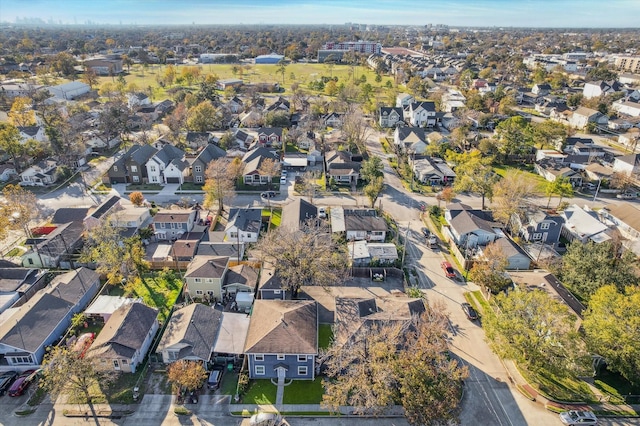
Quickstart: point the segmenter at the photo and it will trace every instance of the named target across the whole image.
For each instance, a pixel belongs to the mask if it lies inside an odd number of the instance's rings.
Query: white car
[[[627,192],[623,193],[620,193],[615,196],[619,199],[634,199],[636,198],[636,194],[632,193],[628,193]]]
[[[249,422],[250,426],[278,426],[282,424],[282,416],[276,413],[270,413],[263,412],[252,415]]]
[[[282,175],[280,179],[280,184],[287,184],[287,177],[286,175]]]
[[[580,411],[573,410],[565,412],[559,414],[561,422],[566,425],[597,425],[598,420],[594,413],[590,411]]]
[[[319,207],[317,211],[318,213],[318,217],[322,219],[325,219],[326,217],[326,208],[324,207]]]

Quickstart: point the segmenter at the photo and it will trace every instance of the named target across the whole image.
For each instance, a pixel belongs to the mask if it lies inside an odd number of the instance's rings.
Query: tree
[[[447,159],[456,164],[455,170],[457,175],[453,188],[456,192],[470,191],[479,193],[482,198],[482,209],[485,210],[485,198],[493,198],[493,187],[498,178],[491,168],[492,158],[483,156],[481,152],[477,150],[470,151],[472,152],[458,154],[449,152]]]
[[[20,133],[16,126],[8,123],[0,123],[0,149],[6,153],[12,160],[18,174],[21,170],[19,161],[19,157],[23,155],[25,151],[24,147],[21,142],[21,138]]]
[[[269,232],[255,244],[255,251],[263,261],[277,260],[274,264],[275,274],[279,277],[283,290],[290,291],[294,300],[302,286],[321,286],[325,287],[340,282],[346,277],[347,265],[348,260],[345,252],[332,240],[326,227],[313,222],[302,224],[302,230],[293,229],[283,226]]]
[[[217,203],[219,212],[224,211],[224,202],[230,200],[235,194],[235,180],[238,176],[231,170],[233,162],[226,159],[220,158],[211,162],[207,168],[206,173],[206,178],[203,190],[205,193],[204,206],[211,209]]]
[[[508,265],[508,260],[501,247],[494,242],[487,245],[483,250],[483,254],[482,259],[475,261],[469,273],[470,280],[483,287],[493,294],[497,294],[505,289],[511,282],[505,272]]]
[[[322,404],[333,410],[345,405],[355,407],[356,413],[381,414],[388,405],[401,404],[411,425],[437,425],[454,419],[461,394],[462,380],[467,377],[469,371],[450,358],[447,340],[447,317],[441,305],[426,306],[426,312],[407,321],[374,321],[364,324],[352,335],[348,329],[359,317],[349,318],[347,313],[344,322],[336,324],[334,333],[336,338],[331,346],[320,354],[320,360],[329,379],[324,381],[325,391]]]
[[[81,80],[85,83],[89,85],[91,90],[93,90],[93,88],[98,82],[98,76],[94,69],[86,66],[82,75]]]
[[[271,111],[267,113],[266,112],[264,120],[265,126],[274,127],[290,127],[289,113],[284,111]]]
[[[561,205],[563,198],[573,196],[573,186],[567,177],[563,176],[558,176],[554,181],[550,181],[545,184],[545,193],[548,197],[547,209],[549,206],[552,196],[556,195],[560,196],[558,207]]]
[[[187,126],[191,131],[200,132],[204,132],[221,127],[221,121],[219,111],[212,105],[210,101],[203,101],[188,111]]]
[[[592,67],[586,74],[587,81],[606,80],[617,80],[618,74],[608,68],[608,64],[605,62],[599,62],[596,67]]]
[[[529,153],[534,145],[533,133],[530,125],[522,116],[515,116],[501,122],[496,128],[496,138],[499,150],[507,160],[510,156],[518,156]]]
[[[366,153],[366,148],[365,143],[369,134],[370,127],[366,124],[361,110],[356,105],[350,105],[343,117],[342,131],[350,148],[356,147],[360,153]]]
[[[284,86],[285,81],[286,67],[287,65],[285,61],[284,60],[280,60],[277,65],[276,74],[281,74],[282,78],[282,83]]]
[[[144,195],[141,193],[143,192],[135,191],[131,193],[130,192],[129,199],[133,205],[140,207],[144,201]]]
[[[373,209],[375,207],[375,203],[384,188],[384,180],[382,176],[378,176],[371,179],[368,184],[364,187],[363,191],[369,200]]]
[[[268,176],[270,185],[272,182],[273,177],[280,173],[280,162],[275,160],[276,159],[268,158],[263,160],[258,170],[260,176]]]
[[[502,293],[495,297],[496,312],[492,315],[484,315],[483,320],[484,327],[492,348],[499,356],[514,360],[525,365],[534,373],[544,370],[550,371],[561,377],[585,374],[591,362],[576,327],[576,318],[569,311],[565,304],[554,299],[545,290],[520,288],[507,294]]]
[[[597,290],[589,301],[589,306],[584,315],[583,327],[585,332],[588,347],[593,352],[605,358],[609,370],[616,371],[632,383],[636,385],[640,384],[640,334],[640,286],[628,286],[623,293],[612,285],[605,285]]]
[[[360,175],[364,180],[369,181],[373,180],[375,178],[383,176],[384,165],[380,157],[376,156],[371,156],[366,160],[361,163]]]
[[[554,147],[558,141],[564,141],[569,134],[569,129],[562,124],[551,120],[546,120],[541,123],[538,123],[533,126],[533,134],[534,138],[538,143],[539,149]]]
[[[186,360],[179,360],[170,364],[167,368],[167,380],[180,388],[188,390],[195,390],[202,387],[207,377],[207,372],[202,363],[201,362]]]
[[[31,105],[32,101],[30,99],[23,97],[18,97],[14,99],[8,115],[10,123],[17,127],[24,127],[36,125],[36,120],[35,113]]]
[[[63,345],[51,346],[45,354],[42,364],[41,377],[39,386],[50,394],[52,402],[56,400],[62,393],[67,394],[72,398],[84,400],[88,403],[94,416],[91,394],[91,388],[98,386],[107,386],[117,378],[117,373],[111,370],[99,368],[100,363],[89,357],[82,357],[77,353]]]
[[[30,238],[32,235],[29,227],[31,222],[36,221],[40,215],[40,211],[35,194],[18,185],[9,184],[3,188],[2,192],[5,202],[0,205],[0,213],[9,222],[4,224],[10,229],[21,230],[25,233],[25,238]]]
[[[514,214],[519,215],[523,212],[526,207],[527,199],[533,195],[536,188],[536,183],[528,174],[516,169],[511,169],[506,172],[504,177],[495,184],[493,189],[494,203],[492,207],[494,218],[506,224],[509,223]]]
[[[631,250],[623,250],[617,245],[610,241],[599,243],[590,241],[585,244],[578,241],[569,245],[562,261],[561,280],[577,297],[587,302],[599,288],[610,284],[615,286],[620,292],[624,291],[625,287],[637,283],[637,278],[634,272],[635,256]]]
[[[169,115],[164,118],[163,123],[169,128],[170,132],[171,139],[178,142],[180,134],[186,126],[188,114],[187,108],[183,102],[180,102],[175,108]]]
[[[335,81],[331,80],[326,83],[326,84],[324,89],[326,94],[329,96],[335,96],[338,92],[338,87]]]

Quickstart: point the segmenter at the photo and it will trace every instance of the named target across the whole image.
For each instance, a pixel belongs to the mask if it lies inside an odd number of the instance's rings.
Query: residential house
[[[49,140],[46,135],[45,130],[43,126],[21,126],[17,128],[20,134],[21,142],[24,143],[30,140],[34,140],[43,143]]]
[[[242,149],[246,150],[252,143],[255,138],[254,137],[254,136],[244,131],[245,130],[238,129],[235,133],[235,141],[238,146]]]
[[[283,301],[269,300],[256,300],[252,313],[244,351],[248,358],[249,379],[278,379],[278,381],[297,379],[313,380],[315,376],[315,361],[318,354],[318,310],[316,301],[290,300]]]
[[[460,91],[452,89],[448,89],[447,92],[442,95],[442,110],[445,112],[453,112],[460,109],[465,108],[466,104],[466,99]]]
[[[590,240],[597,243],[605,242],[611,239],[607,226],[598,219],[598,215],[593,211],[586,207],[584,209],[575,204],[573,204],[560,213],[564,220],[564,224],[561,235],[571,242],[578,241],[582,243],[586,243]]]
[[[405,108],[405,116],[408,117],[409,122],[412,126],[419,127],[434,127],[436,124],[436,112],[435,103],[430,101],[423,101],[421,102],[414,102]]]
[[[410,104],[415,102],[415,98],[413,96],[406,93],[401,93],[396,96],[396,107],[401,108],[405,108],[409,106]]]
[[[609,81],[604,81],[600,80],[602,81],[586,82],[583,88],[583,94],[584,98],[588,99],[600,97],[600,96],[614,93],[622,90],[623,86],[618,82],[613,80]]]
[[[204,232],[192,232],[183,234],[173,243],[171,251],[172,257],[178,262],[191,262],[197,253],[198,247],[205,234]]]
[[[174,311],[164,331],[161,339],[156,349],[156,353],[160,354],[164,363],[169,364],[176,361],[182,360],[202,362],[205,366],[210,361],[212,352],[222,321],[222,311],[209,306],[198,303],[193,303]]]
[[[399,259],[398,256],[397,247],[392,243],[373,243],[365,240],[353,241],[347,243],[349,258],[353,266],[369,266],[373,264],[376,266],[391,265]]]
[[[91,69],[98,75],[104,76],[115,75],[119,74],[123,72],[123,63],[122,59],[114,59],[103,57],[99,57],[97,58],[87,59],[83,62],[83,66]]]
[[[262,127],[257,130],[258,139],[258,143],[262,146],[268,148],[273,146],[277,147],[281,146],[282,142],[282,128],[268,128]]]
[[[238,96],[234,96],[233,98],[228,101],[227,101],[226,105],[227,107],[232,113],[237,114],[243,111],[244,109],[244,103]]]
[[[273,261],[264,261],[259,277],[258,288],[258,295],[260,299],[267,300],[286,300],[287,292],[282,283],[280,278],[275,269],[274,259]]]
[[[222,301],[224,295],[222,289],[224,279],[228,269],[229,257],[223,256],[216,257],[196,255],[190,263],[185,273],[184,278],[186,286],[186,290],[191,296],[212,301]]]
[[[185,138],[185,142],[189,147],[193,149],[197,149],[202,147],[206,147],[211,141],[212,137],[211,133],[207,132],[187,132]]]
[[[588,108],[584,107],[580,107],[568,115],[568,124],[572,127],[578,129],[585,129],[589,123],[594,123],[598,125],[606,126],[608,121],[607,116],[598,111]]]
[[[265,108],[265,112],[284,112],[288,113],[289,112],[291,108],[290,103],[287,99],[280,96],[278,99],[271,104]]]
[[[503,233],[502,231],[498,231],[499,237],[492,243],[497,246],[504,256],[507,262],[505,269],[510,270],[529,270],[531,263],[531,259],[527,253],[517,244]],[[480,247],[477,252],[476,256],[481,258],[484,256],[482,247]]]
[[[242,160],[245,165],[243,171],[244,183],[248,185],[265,185],[271,182],[272,176],[261,175],[260,168],[267,159],[278,162],[280,161],[278,154],[264,147],[256,147],[244,155]]]
[[[229,219],[225,231],[225,240],[230,242],[247,243],[257,242],[262,224],[262,208],[232,208],[229,212]]]
[[[157,240],[176,240],[185,233],[191,232],[197,219],[197,210],[165,210],[163,211],[159,211],[153,218],[152,226],[154,231],[154,235]]]
[[[532,93],[538,96],[546,96],[550,94],[552,89],[550,85],[547,83],[541,83],[539,84],[535,84],[531,90]]]
[[[314,148],[316,143],[316,137],[314,133],[315,132],[308,131],[310,132],[306,132],[303,136],[298,139],[297,144],[298,148],[305,149],[303,150],[308,150]]]
[[[49,268],[54,268],[61,267],[68,268],[73,266],[73,255],[82,243],[82,236],[84,231],[84,227],[82,223],[74,222],[59,225],[53,232],[38,238],[31,238],[26,241],[30,248],[22,257],[22,265],[26,267]]]
[[[335,112],[331,113],[325,114],[321,116],[321,121],[324,125],[325,127],[338,128],[342,127],[343,121],[343,115]]]
[[[51,86],[46,89],[53,96],[55,100],[73,100],[82,96],[90,92],[91,89],[89,85],[80,81],[73,81],[71,82],[62,84],[54,86]]]
[[[111,316],[88,350],[87,355],[100,368],[118,372],[135,373],[137,366],[142,362],[148,351],[159,327],[157,318],[158,310],[141,303],[132,303],[121,306]]]
[[[147,207],[138,207],[131,205],[118,211],[111,217],[113,225],[119,228],[123,229],[121,235],[126,238],[134,235],[144,226],[152,221],[150,211]]]
[[[441,159],[433,157],[427,157],[427,158],[416,160],[412,162],[412,170],[416,179],[423,184],[427,184],[432,186],[437,185],[451,185],[455,179],[456,175],[450,167]]]
[[[17,173],[17,172],[14,165],[12,164],[6,163],[4,164],[0,164],[0,181],[5,182],[9,181],[11,179],[18,174]]]
[[[531,243],[540,243],[548,245],[554,248],[558,247],[559,242],[564,220],[561,216],[547,213],[541,210],[527,211],[520,216],[516,214],[511,217],[510,227],[521,236],[524,241]]]
[[[49,274],[34,268],[23,268],[6,261],[0,267],[0,314],[16,304],[15,307],[29,300],[35,293],[46,285],[46,279]]]
[[[628,155],[620,156],[615,158],[613,164],[613,170],[616,172],[623,173],[629,175],[637,175],[640,171],[640,154],[626,154]]]
[[[567,166],[563,163],[557,163],[553,161],[542,161],[534,164],[534,169],[549,182],[553,182],[560,177],[563,177],[569,180],[573,187],[578,187],[582,185],[582,175],[578,172]]]
[[[425,153],[428,144],[427,139],[427,135],[424,129],[416,127],[397,127],[394,132],[394,143],[397,150],[413,154],[421,155]]]
[[[45,354],[47,347],[57,342],[70,325],[72,316],[83,310],[98,291],[99,279],[98,274],[85,268],[80,268],[57,277],[44,289],[39,291],[25,303],[15,308],[14,312],[0,326],[0,364],[12,366],[13,368],[36,367],[40,365]]]
[[[459,203],[455,203],[447,206],[445,210],[445,218],[449,226],[448,230],[452,239],[457,246],[467,249],[472,249],[478,246],[484,246],[494,241],[501,236],[495,231],[503,226],[493,221],[493,217],[489,211],[474,209],[466,205]]]
[[[376,327],[389,324],[401,324],[405,327],[410,327],[414,320],[426,311],[424,301],[420,299],[392,295],[387,297],[365,298],[335,297],[335,315],[334,336],[336,344],[343,345],[358,341],[363,337],[375,331]]]
[[[86,215],[83,220],[83,224],[87,230],[91,230],[97,227],[101,227],[105,225],[105,220],[116,212],[122,208],[122,199],[119,195],[114,195],[103,201],[90,215]]]
[[[617,112],[621,114],[627,115],[633,117],[640,117],[640,102],[634,102],[627,100],[622,100],[622,99],[612,103],[612,109]]]
[[[191,163],[191,173],[193,178],[193,182],[197,184],[203,184],[206,180],[206,171],[210,163],[215,160],[226,156],[226,151],[214,144],[207,144],[198,154],[195,159]]]
[[[359,177],[359,173],[361,165],[362,157],[358,155],[357,156],[345,151],[331,151],[326,153],[325,158],[325,165],[328,177],[333,179],[337,184],[349,184],[353,186],[357,185]]]
[[[178,183],[182,184],[189,171],[189,165],[185,158],[185,152],[171,144],[166,144],[153,155],[145,164],[149,183]]]
[[[403,108],[399,107],[380,107],[379,116],[379,123],[380,127],[385,128],[392,128],[404,123],[404,112]]]
[[[57,181],[57,177],[56,173],[58,164],[54,159],[46,159],[35,164],[20,173],[21,185],[26,186],[44,186],[53,184]]]
[[[131,93],[127,95],[127,104],[128,108],[132,110],[138,107],[145,106],[149,106],[152,104],[151,100],[148,95],[141,92]]]
[[[234,266],[229,267],[223,283],[223,293],[231,297],[234,297],[243,292],[245,295],[249,295],[252,303],[258,281],[258,271],[248,264],[241,263]]]
[[[147,171],[146,164],[149,159],[155,155],[157,149],[150,145],[139,145],[135,144],[125,154],[114,162],[107,172],[108,182],[113,184],[124,183],[147,183]]]
[[[637,255],[640,255],[640,209],[633,203],[624,202],[622,203],[611,203],[599,210],[599,215],[602,222],[609,226],[614,227],[619,231],[622,237],[622,243],[625,248],[632,251]]]
[[[333,233],[344,232],[346,236],[346,241],[354,241],[363,240],[384,242],[386,237],[387,227],[386,221],[378,215],[376,209],[345,209],[341,207],[334,207],[331,211],[331,227]]]
[[[280,226],[292,230],[298,231],[303,229],[307,226],[313,226],[316,222],[318,216],[317,207],[301,198],[295,198],[294,201],[284,206],[282,210],[282,218]]]

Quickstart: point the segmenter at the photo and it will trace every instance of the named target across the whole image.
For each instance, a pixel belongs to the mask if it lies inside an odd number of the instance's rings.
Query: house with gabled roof
[[[531,243],[540,243],[548,245],[554,248],[558,246],[564,220],[561,216],[548,213],[542,210],[536,210],[532,211],[527,211],[520,215],[515,214],[511,216],[510,225],[511,229],[518,233],[524,241]]]
[[[244,164],[243,175],[244,183],[250,185],[267,185],[271,180],[271,176],[263,175],[260,174],[260,169],[264,161],[268,159],[279,161],[279,155],[264,147],[256,147],[245,154],[242,160]]]
[[[640,209],[633,203],[623,202],[621,203],[611,203],[602,208],[598,211],[601,221],[608,225],[617,229],[623,238],[622,243],[625,248],[632,251],[637,255],[640,255]]]
[[[395,129],[394,134],[394,143],[399,151],[410,152],[413,154],[424,154],[425,151],[428,144],[427,139],[427,134],[424,129],[417,127],[408,127],[400,126]]]
[[[189,264],[185,273],[184,278],[186,285],[186,291],[193,297],[202,298],[211,301],[216,300],[221,301],[223,296],[222,290],[224,279],[228,269],[229,257],[223,256],[204,256],[196,255]]]
[[[281,146],[282,140],[282,135],[283,129],[279,127],[268,128],[266,127],[262,127],[257,130],[258,142],[260,145],[268,148],[272,146],[278,147]]]
[[[97,208],[84,218],[83,222],[86,229],[89,230],[99,226],[103,226],[107,217],[122,208],[122,199],[119,195],[114,195],[103,201]]]
[[[282,210],[282,215],[281,226],[289,229],[298,231],[306,226],[311,225],[318,216],[318,211],[317,207],[301,198],[296,198],[294,201],[284,206]]]
[[[53,268],[59,267],[64,268],[72,267],[73,263],[73,255],[77,249],[81,246],[84,227],[82,223],[76,222],[67,223],[59,225],[55,230],[45,236],[28,239],[26,243],[30,248],[22,257],[21,264],[26,267]]]
[[[204,184],[206,177],[206,170],[210,163],[215,160],[226,156],[226,151],[215,144],[207,144],[198,154],[195,159],[191,163],[191,174],[193,178],[193,182],[199,184]]]
[[[606,126],[608,122],[608,117],[600,112],[589,108],[584,107],[580,107],[574,111],[569,113],[567,119],[568,125],[574,128],[579,129],[584,129],[590,123],[594,123],[598,125]]]
[[[185,175],[189,173],[189,165],[185,158],[185,152],[171,144],[166,144],[161,148],[145,163],[149,183],[158,183],[162,184],[171,183],[183,183]]]
[[[228,101],[227,101],[226,105],[227,107],[232,113],[237,114],[243,111],[244,107],[244,102],[238,96],[234,96],[233,98]]]
[[[597,243],[602,243],[611,239],[608,226],[600,221],[597,214],[586,206],[584,209],[575,204],[573,204],[560,213],[564,220],[564,224],[561,235],[571,242],[576,241],[583,243],[590,241]]]
[[[420,183],[431,185],[448,185],[452,184],[456,177],[455,172],[441,159],[433,157],[428,157],[416,160],[411,163],[413,174]]]
[[[583,96],[587,99],[595,98],[599,97],[603,95],[610,94],[623,90],[623,85],[617,81],[613,80],[606,81],[602,80],[598,80],[600,81],[586,82],[583,88]]]
[[[334,179],[337,184],[345,184],[356,185],[359,179],[359,173],[362,161],[362,157],[358,155],[358,156],[346,151],[330,151],[325,154],[325,166],[329,177]]]
[[[345,233],[347,241],[354,241],[363,240],[384,242],[386,237],[387,225],[383,217],[378,216],[376,209],[345,209],[341,207],[333,207],[331,211],[331,227],[333,233]]]
[[[613,164],[613,170],[617,172],[626,174],[631,175],[635,175],[640,173],[640,154],[634,154],[636,153],[620,156],[615,158]]]
[[[28,186],[44,186],[53,184],[57,181],[57,177],[56,173],[58,165],[57,161],[50,159],[42,160],[26,169],[21,174],[20,172],[21,185]]]
[[[399,124],[404,124],[404,112],[403,108],[399,107],[380,107],[379,114],[379,123],[380,127],[385,128],[391,128],[395,127]]]
[[[436,110],[435,103],[430,101],[422,101],[420,102],[413,102],[405,108],[405,116],[408,117],[409,122],[412,126],[419,127],[434,127],[436,124]]]
[[[163,363],[168,364],[181,360],[195,361],[206,363],[210,361],[211,355],[222,320],[222,311],[209,306],[198,303],[192,303],[182,308],[175,310],[169,320],[155,352],[161,355]]]
[[[228,295],[234,296],[239,293],[248,293],[254,296],[258,281],[258,271],[250,265],[243,263],[241,263],[234,266],[229,267],[223,284],[223,292]]]
[[[48,139],[46,135],[45,130],[43,126],[19,126],[17,128],[20,134],[21,141],[23,143],[29,140],[35,140],[39,142],[46,142]]]
[[[257,242],[262,224],[262,208],[234,208],[229,210],[229,219],[225,231],[225,239],[230,242],[248,243],[253,242]]]
[[[209,144],[212,139],[211,133],[207,132],[187,132],[185,139],[185,143],[191,148],[195,149],[205,147]]]
[[[135,144],[120,158],[114,162],[107,172],[108,182],[112,183],[147,183],[148,179],[146,166],[147,162],[158,150],[150,145],[139,145]]]
[[[197,219],[197,210],[165,210],[163,211],[159,211],[153,218],[152,226],[154,231],[154,235],[157,240],[175,240],[184,234],[192,231]]]
[[[132,303],[121,306],[111,316],[88,350],[86,355],[100,369],[129,373],[135,373],[138,366],[142,362],[148,351],[159,327],[157,318],[158,310],[141,303]]]
[[[545,178],[548,182],[553,182],[560,177],[566,178],[575,187],[582,186],[582,175],[577,171],[569,167],[564,163],[558,163],[554,161],[544,160],[534,164],[534,168],[537,173]]]
[[[313,380],[315,376],[315,361],[318,354],[318,310],[316,301],[290,300],[256,300],[253,308],[244,351],[248,358],[249,379],[276,379],[280,382],[286,379],[300,379]]]
[[[288,292],[283,287],[281,280],[275,269],[274,260],[269,261],[265,261],[260,272],[258,286],[258,295],[260,299],[269,300],[285,300]]]
[[[276,100],[271,104],[265,108],[265,112],[287,112],[287,114],[290,110],[290,102],[285,98],[281,96],[279,96],[277,100]]]
[[[491,212],[472,208],[464,204],[458,203],[447,205],[445,212],[445,218],[449,225],[449,230],[455,244],[460,247],[471,249],[477,246],[483,246],[496,240],[500,236],[495,229],[500,229],[502,225],[494,221]]]

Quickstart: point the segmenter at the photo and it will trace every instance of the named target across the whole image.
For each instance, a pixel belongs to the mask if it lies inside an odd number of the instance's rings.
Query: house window
[[[208,283],[213,283],[213,279],[211,278],[207,278],[206,281]]]
[[[197,172],[202,172],[202,167],[200,165],[196,165],[195,167],[194,165],[194,171]]]
[[[214,292],[212,291],[207,291],[207,293],[209,296],[213,296],[214,294]]]
[[[230,238],[236,238],[238,237],[238,233],[236,232],[230,232]]]
[[[203,176],[199,176],[199,175],[195,177],[195,182],[198,183],[202,183],[203,181]]]
[[[203,293],[203,291],[201,290],[196,290],[196,294],[198,295],[202,295]]]
[[[178,351],[168,351],[167,353],[169,361],[174,361],[178,359]]]
[[[258,375],[264,375],[265,373],[265,366],[255,366],[255,374]]]
[[[12,360],[14,365],[21,364],[30,364],[32,363],[30,355],[25,357],[23,356],[15,356],[17,357],[12,357]]]
[[[533,236],[533,240],[540,240],[542,237],[542,233],[534,233]]]
[[[549,229],[550,225],[548,222],[544,222],[543,224],[542,222],[540,228],[544,230],[545,230]]]
[[[113,167],[113,171],[116,172],[118,172],[118,166],[114,165]]]
[[[133,172],[137,172],[137,167],[136,165],[132,165],[131,167],[131,171]]]
[[[155,172],[157,171],[156,166],[152,166],[154,165],[150,166],[150,170],[151,172]]]
[[[308,373],[308,367],[306,366],[298,366],[298,375],[301,376],[306,376]]]
[[[285,355],[283,354],[278,354],[277,356],[277,360],[285,360]]]
[[[114,368],[118,369],[120,368],[119,361],[117,360],[113,360],[113,364]]]
[[[200,278],[196,278],[193,280],[197,283],[201,283],[202,281],[202,279]]]
[[[281,290],[274,290],[273,293],[276,294],[280,294],[281,292]]]
[[[165,223],[160,223],[160,228],[163,229],[165,228]]]
[[[139,176],[135,175],[132,178],[132,179],[134,183],[138,183],[139,181]]]
[[[35,264],[34,263],[32,258],[28,258],[28,263],[31,265]]]
[[[298,362],[306,362],[307,358],[307,356],[305,355],[298,355]]]
[[[122,365],[128,365],[128,361],[125,359],[122,360]]]
[[[264,361],[264,355],[262,354],[258,355],[254,355],[254,360],[257,361]]]

